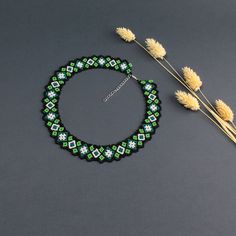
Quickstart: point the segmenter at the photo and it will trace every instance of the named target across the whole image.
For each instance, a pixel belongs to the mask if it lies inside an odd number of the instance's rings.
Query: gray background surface
[[[4,236],[103,235],[151,236],[155,235],[166,236],[231,236],[236,234],[236,163],[235,146],[222,135],[220,131],[199,113],[190,113],[176,103],[173,94],[180,86],[137,46],[122,42],[114,33],[114,28],[118,26],[130,26],[141,42],[147,37],[154,37],[165,45],[169,58],[178,69],[186,65],[191,66],[200,74],[204,82],[204,90],[212,100],[222,98],[236,110],[235,90],[236,86],[235,72],[236,32],[236,2],[232,0],[224,1],[217,0],[145,1],[61,1],[25,1],[0,0],[0,63],[1,67],[0,100],[1,113],[0,118],[1,129],[0,146],[0,235]],[[162,116],[159,129],[151,142],[136,154],[119,162],[100,164],[87,162],[74,157],[54,144],[41,118],[41,101],[43,90],[54,70],[71,59],[94,54],[106,54],[128,59],[134,66],[134,74],[142,79],[152,79],[158,84],[162,103]],[[60,105],[64,124],[82,139],[99,144],[104,144],[118,141],[132,133],[142,120],[144,110],[142,96],[136,84],[132,80],[106,105],[100,101],[123,78],[122,74],[106,71],[88,71],[79,75],[64,88]]]

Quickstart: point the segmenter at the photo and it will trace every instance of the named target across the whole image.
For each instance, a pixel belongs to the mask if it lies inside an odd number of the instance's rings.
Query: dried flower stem
[[[223,121],[218,115],[218,114],[213,111],[212,110],[205,102],[203,102],[201,98],[190,88],[185,83],[182,76],[180,76],[178,72],[174,69],[172,68],[174,68],[168,61],[167,63],[171,68],[177,75],[177,76],[171,71],[160,61],[153,56],[140,42],[135,39],[134,42],[144,50],[157,62],[158,62],[161,67],[162,67],[171,75],[180,83],[192,94],[198,99],[201,103],[213,116],[214,117],[218,119],[215,119],[219,122],[222,127],[223,128],[220,128],[229,138],[235,142],[231,137],[232,134],[230,132],[223,123],[222,121]],[[214,121],[213,123],[219,127],[219,125]],[[165,61],[167,61],[166,58]]]
[[[183,80],[184,83],[184,79],[172,65],[165,57],[163,59],[168,65],[176,74],[177,75],[178,75],[181,80]]]
[[[217,114],[217,112],[215,108],[204,94],[200,88],[199,91],[200,93],[210,106]]]
[[[232,133],[230,132],[229,128],[226,127],[230,127],[225,124],[229,124],[228,123],[224,121],[217,115],[211,110],[209,110],[209,113],[213,114],[212,115],[219,123],[224,129],[228,134],[228,135],[231,139],[232,140],[236,143],[236,139]]]
[[[236,124],[235,126],[234,122],[230,122],[234,128],[235,130],[236,128]]]
[[[236,143],[236,137],[235,139],[236,131],[230,124],[225,121],[220,117],[212,110],[208,108],[206,108],[208,111],[215,119],[221,126],[225,131],[228,135],[228,136],[232,141]]]
[[[224,130],[220,125],[215,122],[217,121],[215,121],[207,114],[201,109],[199,109],[202,113],[216,125],[220,130],[224,133],[235,143],[236,143],[236,141],[235,137]]]
[[[226,122],[213,110],[209,107],[203,103],[202,103],[203,105],[206,109],[216,120],[222,127],[223,128],[230,138],[232,140],[235,142],[236,139],[235,139],[234,135],[236,135],[236,130],[231,126],[230,125],[230,124]]]
[[[219,117],[218,114],[214,113],[212,110],[208,112],[211,113],[214,118],[223,126],[226,128],[224,129],[226,129],[234,135],[236,135],[236,129],[231,125],[227,122],[223,120],[221,120],[223,119]]]
[[[224,126],[229,130],[230,130],[230,132],[234,134],[235,136],[236,134],[236,129],[232,126],[234,125],[230,125],[228,122],[224,121],[223,122]]]

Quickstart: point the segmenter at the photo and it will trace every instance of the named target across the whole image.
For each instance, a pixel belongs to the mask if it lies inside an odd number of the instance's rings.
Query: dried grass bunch
[[[124,40],[127,42],[134,42],[143,49],[164,69],[186,89],[188,93],[178,90],[175,94],[177,101],[186,108],[195,111],[199,111],[203,114],[212,122],[231,140],[236,144],[236,127],[233,121],[234,119],[234,114],[232,110],[226,103],[221,100],[215,100],[215,107],[212,104],[204,93],[201,89],[203,83],[199,75],[193,70],[189,67],[183,67],[181,73],[178,72],[166,58],[166,50],[161,43],[156,40],[152,38],[147,38],[145,41],[145,46],[137,40],[135,34],[129,29],[122,27],[116,29],[117,34]]]

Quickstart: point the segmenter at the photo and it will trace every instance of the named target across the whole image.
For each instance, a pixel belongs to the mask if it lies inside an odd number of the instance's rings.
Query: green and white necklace
[[[42,111],[44,120],[46,125],[49,130],[50,134],[55,140],[56,143],[76,156],[82,159],[86,159],[88,161],[96,161],[101,162],[119,160],[124,157],[128,156],[142,148],[147,141],[150,140],[155,131],[158,126],[160,115],[160,101],[158,97],[157,85],[151,80],[138,80],[132,73],[132,64],[126,60],[122,60],[118,58],[113,58],[110,56],[92,56],[90,57],[84,57],[71,61],[66,65],[61,67],[51,78],[45,89],[43,101],[43,107]],[[62,122],[60,115],[58,105],[61,91],[66,82],[75,74],[86,70],[88,69],[109,69],[121,72],[127,76],[123,82],[104,99],[105,102],[125,84],[128,79],[133,78],[136,80],[142,91],[145,99],[145,105],[146,107],[145,116],[139,128],[129,137],[115,144],[105,145],[96,145],[87,143],[74,136],[71,132],[66,129]]]

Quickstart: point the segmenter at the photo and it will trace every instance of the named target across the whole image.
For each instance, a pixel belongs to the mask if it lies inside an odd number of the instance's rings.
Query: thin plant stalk
[[[224,122],[225,127],[227,128],[230,133],[232,133],[236,138],[236,131],[231,125],[226,122]]]
[[[236,130],[233,126],[232,124],[231,126],[228,122],[224,121],[223,122],[225,126],[225,128],[226,126],[228,130],[229,129],[235,136],[236,134]]]
[[[235,126],[234,122],[230,122],[234,128],[235,130],[236,128],[236,124]]]
[[[216,109],[215,108],[204,94],[200,88],[199,91],[204,98],[215,112],[218,113]]]
[[[179,79],[180,77],[182,81],[186,81],[184,79],[179,73],[172,65],[165,57],[163,59],[169,66],[179,77]]]
[[[230,122],[233,126],[236,130],[236,124],[235,126],[234,122]]]
[[[231,131],[229,132],[232,132],[235,136],[236,134],[236,129],[233,128],[235,127],[233,127],[227,122],[222,119],[218,114],[218,113],[215,112],[207,106],[205,106],[205,107],[212,116],[225,128],[228,128],[226,129]]]
[[[227,133],[220,125],[215,122],[217,121],[215,121],[207,114],[201,109],[199,110],[209,119],[223,132],[235,143],[236,143],[236,141],[235,137]]]
[[[226,122],[219,117],[215,112],[208,107],[206,108],[211,115],[215,118],[222,127],[228,134],[231,138],[231,139],[236,140],[235,136],[233,135],[236,135],[236,133],[234,129]]]
[[[231,136],[233,136],[233,139],[235,139],[234,135],[236,135],[236,130],[221,118],[218,114],[219,113],[217,113],[204,103],[202,103],[205,108],[217,121],[222,127],[225,131],[226,132]],[[200,102],[202,101],[200,100],[199,100]]]
[[[223,121],[220,119],[218,117],[213,111],[209,111],[212,115],[219,123],[225,130],[232,138],[234,140],[236,140],[236,138],[235,137],[227,127],[227,125],[226,127],[227,122]]]

